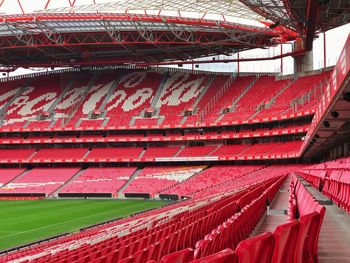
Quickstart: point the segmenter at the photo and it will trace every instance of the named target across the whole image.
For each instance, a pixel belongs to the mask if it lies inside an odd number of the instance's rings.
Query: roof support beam
[[[313,41],[316,30],[316,24],[318,13],[318,0],[308,0],[307,5],[307,9],[306,16],[305,18],[307,22],[305,36],[305,49],[308,51],[312,50],[313,45]]]

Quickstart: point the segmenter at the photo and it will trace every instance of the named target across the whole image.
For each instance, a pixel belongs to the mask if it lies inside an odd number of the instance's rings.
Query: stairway
[[[106,106],[114,92],[117,88],[121,78],[124,74],[124,69],[117,73],[119,73],[117,77],[112,84],[111,87],[105,97],[99,108],[100,111],[103,112]]]
[[[179,150],[177,151],[173,157],[177,157],[181,151],[185,148],[185,146],[181,146]]]
[[[262,222],[259,229],[258,229],[256,234],[261,234],[269,231],[273,232],[278,225],[283,224],[287,222],[287,214],[289,195],[288,188],[290,183],[290,179],[288,178],[287,178],[277,193],[270,205],[267,212],[266,216]]]
[[[78,77],[75,77],[73,78],[68,82],[66,86],[63,90],[61,94],[59,96],[53,103],[48,110],[48,112],[53,113],[56,107],[62,100],[68,91],[70,90],[77,78]]]
[[[204,167],[201,171],[198,172],[193,174],[193,175],[182,181],[177,183],[177,184],[169,186],[169,187],[164,189],[160,192],[158,193],[165,193],[167,190],[167,193],[172,193],[168,191],[170,189],[175,187],[180,184],[184,183],[185,181],[189,180],[197,175],[201,173],[207,169],[208,169],[208,167]]]
[[[232,110],[235,110],[235,108],[240,99],[245,95],[256,82],[258,79],[258,77],[256,77],[252,82],[247,85],[247,86],[237,98],[232,102],[231,106]],[[218,122],[222,120],[222,118],[226,115],[224,114],[220,114],[215,121],[216,122]]]
[[[214,80],[215,79],[215,75],[213,73],[213,76],[212,74],[206,83],[204,88],[197,98],[196,99],[192,106],[192,108],[195,108],[200,101],[206,93],[209,88]]]
[[[97,77],[97,73],[95,73],[91,78],[89,82],[86,87],[82,90],[81,95],[79,102],[74,105],[74,109],[70,112],[65,124],[68,124],[72,118],[73,118],[80,107],[84,102],[86,97],[87,96],[95,81]],[[76,124],[75,122],[75,127],[77,127]]]
[[[122,193],[136,177],[141,173],[142,169],[138,169],[130,176],[129,180],[117,191],[118,196],[120,194],[122,194]]]
[[[26,87],[25,84],[23,87],[19,88],[15,95],[13,95],[11,99],[0,109],[0,122],[2,126],[3,120],[4,120],[7,113],[7,110],[10,105],[25,91]]]
[[[336,205],[333,204],[331,200],[330,200],[321,193],[315,189],[306,181],[299,177],[299,179],[304,185],[307,189],[316,199],[320,203],[325,206],[326,210],[325,216],[323,222],[320,233],[318,248],[319,263],[325,263],[334,262],[341,263],[350,262],[350,252],[349,248],[350,240],[350,215]]]
[[[75,174],[68,180],[62,185],[55,190],[55,191],[48,195],[48,198],[57,198],[58,196],[59,191],[68,184],[76,178],[81,174],[84,172],[85,172],[86,168],[85,170],[84,168],[80,170]]]
[[[164,72],[164,75],[162,81],[159,86],[156,93],[151,102],[150,107],[154,109],[158,103],[158,102],[160,98],[166,82],[168,78],[169,74],[169,72]]]
[[[197,105],[206,93],[209,88],[214,80],[215,79],[215,75],[211,75],[207,82],[206,82],[204,87],[203,89],[192,105],[192,107],[195,111],[195,109],[197,106]],[[188,118],[188,117],[189,116],[184,116],[180,122],[180,125],[184,125]]]
[[[292,80],[285,86],[276,93],[275,96],[270,99],[267,105],[267,108],[270,108],[277,98],[294,83],[297,79],[296,78]]]
[[[253,80],[242,92],[232,103],[232,109],[234,110],[236,106],[239,101],[251,88],[257,81],[259,77],[254,78]]]

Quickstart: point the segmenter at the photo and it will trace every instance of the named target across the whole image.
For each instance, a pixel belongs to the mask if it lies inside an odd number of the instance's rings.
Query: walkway
[[[287,222],[287,215],[288,201],[289,195],[288,188],[290,183],[290,179],[288,177],[285,182],[282,185],[280,189],[277,193],[268,210],[266,216],[262,222],[257,234],[261,234],[268,231],[273,232],[278,225],[282,224]]]
[[[350,215],[345,212],[336,205],[335,205],[326,197],[315,189],[308,183],[304,179],[299,178],[313,196],[321,203],[326,207],[326,212],[324,220],[322,226],[319,239],[319,263],[327,263],[332,262],[341,263],[350,262]]]

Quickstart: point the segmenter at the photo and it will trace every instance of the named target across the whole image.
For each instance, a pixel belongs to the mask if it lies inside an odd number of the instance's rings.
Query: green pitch
[[[125,217],[131,214],[147,209],[159,207],[165,204],[165,202],[159,201],[127,200],[39,200],[37,201],[0,201],[0,250],[20,245],[68,232],[76,231],[83,227],[110,220],[116,218]]]

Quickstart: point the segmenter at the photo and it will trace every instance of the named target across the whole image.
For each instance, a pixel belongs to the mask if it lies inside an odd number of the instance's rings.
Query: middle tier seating
[[[222,160],[231,159],[261,159],[297,157],[302,141],[291,141],[287,142],[277,142],[235,145],[215,145],[186,147],[182,146],[156,147],[150,147],[147,149],[140,147],[121,147],[93,148],[90,150],[87,148],[54,148],[28,149],[0,149],[0,163],[27,162],[41,163],[50,162],[64,163],[67,162],[106,162],[110,161],[114,162],[119,161],[154,161],[166,158],[174,158],[171,160],[181,160],[181,158],[186,158],[196,160],[203,158],[213,158]]]
[[[72,162],[76,161],[83,158],[83,156],[87,153],[88,149],[86,148],[52,148],[48,149],[40,149],[32,158],[32,160],[60,160]]]

